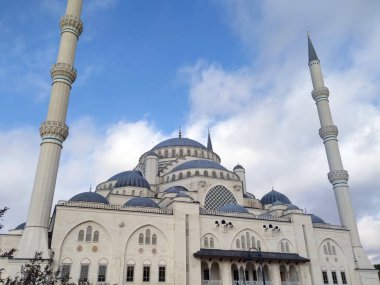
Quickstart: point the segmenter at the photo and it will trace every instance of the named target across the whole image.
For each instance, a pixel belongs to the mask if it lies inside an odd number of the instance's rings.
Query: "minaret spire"
[[[208,130],[208,135],[207,148],[208,150],[213,151],[212,143],[211,139],[210,130]]]
[[[29,259],[34,257],[36,252],[42,252],[43,258],[49,258],[48,233],[49,220],[53,199],[60,157],[63,142],[67,137],[69,128],[65,123],[66,121],[67,109],[71,88],[76,78],[76,71],[74,67],[74,61],[77,44],[78,39],[83,29],[82,21],[80,19],[82,7],[82,0],[68,0],[65,16],[60,19],[61,36],[60,45],[56,64],[51,68],[52,85],[50,101],[46,120],[41,124],[40,133],[42,139],[39,157],[29,209],[26,225],[18,247],[16,258]]]
[[[333,187],[336,199],[341,224],[347,228],[350,232],[351,242],[358,269],[374,269],[362,248],[358,231],[349,191],[348,180],[349,176],[347,171],[343,167],[337,138],[338,132],[338,128],[334,125],[331,114],[329,104],[329,89],[324,84],[323,77],[319,60],[317,56],[309,35],[308,36],[309,67],[313,86],[312,96],[316,103],[318,111],[321,128],[319,130],[319,134],[324,143],[330,172],[328,174],[328,178]]]

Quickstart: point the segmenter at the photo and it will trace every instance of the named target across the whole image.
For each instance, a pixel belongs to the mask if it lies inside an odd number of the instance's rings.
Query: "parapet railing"
[[[152,208],[140,207],[129,207],[117,205],[113,205],[100,203],[85,202],[79,201],[65,201],[61,200],[57,202],[59,206],[77,207],[86,208],[98,209],[111,210],[124,211],[137,212],[152,213],[161,214],[172,215],[174,211],[167,209]]]
[[[315,228],[331,229],[338,230],[346,230],[348,229],[344,226],[328,224],[320,223],[314,223],[313,226]]]
[[[268,215],[260,216],[262,215],[255,215],[251,213],[231,213],[223,212],[215,210],[209,210],[201,208],[200,209],[200,214],[203,215],[223,216],[234,217],[249,219],[265,220],[270,221],[290,222],[291,222],[291,220],[288,216],[288,218],[279,217],[275,217]]]

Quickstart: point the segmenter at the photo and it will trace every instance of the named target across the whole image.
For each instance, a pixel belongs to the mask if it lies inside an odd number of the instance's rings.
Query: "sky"
[[[54,200],[66,200],[78,193],[86,191],[119,172],[131,169],[137,164],[139,156],[164,139],[177,136],[180,125],[184,136],[206,143],[208,128],[211,133],[214,149],[220,156],[225,167],[231,169],[239,162],[246,170],[248,191],[260,198],[273,188],[287,195],[293,203],[333,224],[339,224],[339,218],[332,188],[327,179],[328,166],[323,144],[318,134],[319,124],[317,111],[311,95],[312,87],[308,67],[306,30],[310,33],[322,67],[326,85],[330,90],[330,106],[335,125],[339,128],[339,143],[344,166],[350,175],[350,190],[363,246],[374,263],[380,263],[380,174],[380,2],[376,0],[311,1],[307,0],[282,1],[208,0],[179,1],[157,0],[84,0],[83,15],[84,31],[79,40],[75,62],[78,76],[71,93],[67,121],[70,131],[62,152]],[[58,27],[59,19],[65,12],[65,0],[15,0],[2,3],[0,12],[0,139],[0,206],[11,208],[3,220],[3,232],[25,222],[36,168],[40,141],[38,129],[47,112],[51,87],[50,68],[56,59],[60,35]]]

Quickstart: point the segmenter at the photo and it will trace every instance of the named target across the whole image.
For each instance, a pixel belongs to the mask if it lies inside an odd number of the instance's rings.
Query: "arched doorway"
[[[220,268],[218,263],[217,262],[213,262],[211,266],[210,273],[210,280],[215,281],[219,281],[221,280],[220,273]],[[218,282],[212,282],[215,284]]]
[[[231,267],[231,274],[232,280],[231,280],[233,285],[234,285],[238,284],[239,278],[239,272],[238,268],[236,264],[232,264]]]
[[[207,282],[205,282],[210,280],[210,272],[207,262],[203,261],[202,260],[201,267],[201,272],[202,284],[207,284]]]

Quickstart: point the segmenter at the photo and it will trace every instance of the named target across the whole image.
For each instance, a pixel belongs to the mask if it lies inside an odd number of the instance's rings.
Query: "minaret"
[[[42,139],[39,157],[26,225],[16,253],[17,258],[33,258],[36,252],[42,252],[45,259],[49,256],[48,241],[48,228],[58,169],[62,145],[68,134],[69,127],[65,124],[70,93],[72,85],[76,78],[76,71],[74,67],[74,61],[78,38],[83,30],[82,23],[80,19],[82,7],[82,0],[68,0],[65,16],[60,19],[61,36],[60,45],[56,64],[54,64],[51,70],[52,83],[51,96],[46,120],[41,124],[40,133]]]
[[[312,96],[316,103],[321,127],[319,130],[319,134],[324,143],[325,149],[327,156],[329,168],[328,178],[333,187],[336,199],[341,225],[346,227],[350,232],[351,241],[356,263],[357,269],[373,269],[373,267],[363,250],[361,244],[358,231],[349,191],[348,180],[349,176],[347,171],[343,167],[337,139],[338,129],[333,123],[329,105],[329,89],[324,84],[320,63],[308,33],[308,42],[309,66],[313,87]]]
[[[213,151],[213,149],[211,139],[210,131],[208,131],[208,135],[207,148],[209,151]]]

